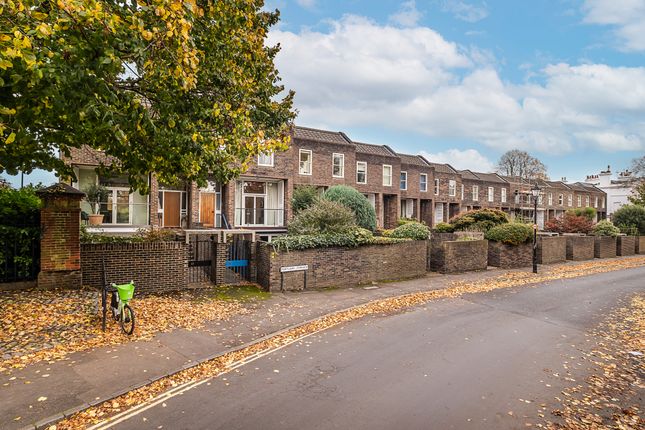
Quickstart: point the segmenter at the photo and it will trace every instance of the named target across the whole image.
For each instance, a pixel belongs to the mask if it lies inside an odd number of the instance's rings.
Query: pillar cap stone
[[[67,184],[63,183],[57,183],[55,184],[43,189],[36,192],[40,197],[45,198],[48,196],[59,196],[63,195],[72,196],[79,198],[83,198],[86,194],[79,190]]]

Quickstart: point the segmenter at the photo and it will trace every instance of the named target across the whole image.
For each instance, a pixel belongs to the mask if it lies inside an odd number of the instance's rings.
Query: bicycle
[[[119,285],[112,283],[110,291],[112,293],[110,306],[111,308],[113,318],[120,323],[122,330],[126,335],[130,335],[133,333],[135,326],[135,316],[134,312],[128,303],[133,297],[135,286],[133,280],[129,283]]]

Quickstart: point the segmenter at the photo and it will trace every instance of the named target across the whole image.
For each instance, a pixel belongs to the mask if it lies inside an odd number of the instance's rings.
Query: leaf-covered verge
[[[339,247],[354,248],[367,245],[383,245],[406,242],[411,239],[400,239],[374,236],[370,231],[359,227],[356,227],[344,233],[329,233],[309,235],[287,235],[281,236],[273,240],[271,244],[276,252],[296,250],[314,249],[318,248]]]
[[[0,17],[0,85],[3,89],[0,105],[0,172],[16,173],[41,168],[73,177],[73,171],[58,154],[69,155],[71,150],[86,145],[105,154],[115,171],[128,174],[132,186],[143,191],[148,187],[146,179],[151,172],[166,184],[195,180],[202,186],[211,175],[220,183],[225,183],[245,170],[258,153],[284,150],[290,139],[290,125],[295,117],[292,92],[285,91],[273,61],[280,48],[266,44],[268,32],[279,20],[279,12],[265,10],[263,0],[162,0],[127,2],[96,0],[14,0],[3,2]]]
[[[145,386],[132,391],[115,399],[84,410],[58,423],[57,430],[79,430],[103,421],[108,418],[142,403],[147,402],[171,388],[180,384],[197,381],[217,376],[230,371],[233,364],[248,357],[290,344],[310,334],[371,315],[394,313],[435,300],[460,297],[464,295],[535,284],[556,279],[564,279],[640,266],[645,264],[645,257],[583,263],[554,267],[547,273],[534,274],[529,272],[508,272],[493,278],[474,281],[454,281],[449,288],[408,294],[374,301],[345,310],[330,314],[236,351],[228,353]]]

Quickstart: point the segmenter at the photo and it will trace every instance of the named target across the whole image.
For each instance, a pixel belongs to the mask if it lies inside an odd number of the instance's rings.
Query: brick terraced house
[[[105,177],[97,174],[96,168],[101,162],[109,164],[110,160],[102,152],[86,148],[74,149],[66,160],[73,166],[78,181],[70,184],[81,191],[90,184],[101,184],[109,189],[108,199],[100,204],[100,213],[104,214],[103,230],[118,233],[131,232],[141,227],[154,226],[170,228],[239,228],[255,230],[261,238],[267,239],[286,232],[288,221],[292,215],[290,203],[294,188],[304,185],[316,186],[322,193],[331,186],[341,184],[354,187],[366,196],[376,210],[378,228],[394,228],[399,218],[417,219],[431,226],[444,222],[463,211],[487,207],[504,210],[509,213],[532,217],[533,205],[529,196],[533,183],[492,173],[475,172],[468,170],[458,171],[448,164],[433,163],[421,156],[398,153],[386,145],[377,145],[353,141],[344,133],[296,126],[293,132],[292,142],[288,150],[275,154],[261,154],[245,174],[227,184],[219,184],[211,180],[204,189],[190,183],[184,186],[168,186],[159,183],[153,174],[148,178],[151,192],[148,196],[129,190],[127,178],[116,176]],[[558,181],[537,181],[542,190],[538,208],[538,224],[543,227],[545,220],[562,215],[569,208],[594,207],[598,212],[598,220],[606,217],[606,193],[590,184],[579,183],[569,184]],[[82,210],[89,212],[89,205],[83,202]]]

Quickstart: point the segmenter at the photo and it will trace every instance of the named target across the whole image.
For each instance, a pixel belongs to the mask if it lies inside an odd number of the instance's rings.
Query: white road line
[[[87,428],[87,430],[106,430],[143,412],[157,405],[178,395],[180,395],[213,379],[245,365],[265,356],[273,353],[294,343],[325,330],[331,327],[327,327],[294,339],[283,345],[268,350],[264,352],[256,353],[237,361],[233,363],[223,371],[216,375],[208,377],[200,381],[188,382],[177,386],[165,392],[150,400],[118,414],[104,421]]]

